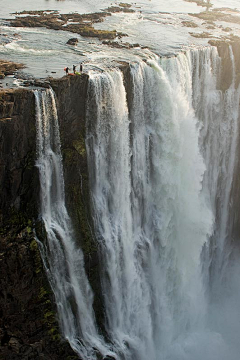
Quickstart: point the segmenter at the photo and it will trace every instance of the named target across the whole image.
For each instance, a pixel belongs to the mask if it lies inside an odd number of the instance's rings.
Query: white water
[[[232,83],[228,90],[224,93],[215,90],[217,70],[219,66],[219,60],[213,64],[205,57],[203,70],[204,76],[208,81],[208,90],[204,83],[199,84],[199,74],[195,73],[194,81],[195,87],[200,89],[197,94],[194,90],[195,104],[205,102],[204,111],[197,110],[198,115],[203,124],[201,134],[202,148],[208,165],[204,181],[204,186],[209,192],[209,197],[215,220],[213,236],[209,245],[205,250],[204,265],[210,267],[209,288],[208,301],[209,327],[219,335],[219,355],[216,351],[217,359],[238,359],[240,351],[238,337],[240,330],[240,312],[239,308],[240,296],[240,284],[239,253],[235,245],[237,239],[232,237],[230,212],[233,201],[233,196],[237,196],[232,191],[234,170],[238,156],[237,149],[239,138],[239,108],[240,88],[235,89],[236,72],[233,54],[230,46],[230,55],[232,64]],[[193,52],[191,56],[197,56]],[[202,99],[198,98],[201,93]]]
[[[103,271],[102,276],[103,293],[105,297],[106,328],[117,352],[125,359],[149,360],[238,360],[239,346],[236,335],[239,331],[239,282],[236,274],[240,274],[237,267],[229,269],[227,241],[229,204],[235,161],[239,112],[239,90],[235,90],[235,77],[234,60],[231,52],[233,68],[233,82],[225,94],[217,90],[220,62],[216,49],[207,48],[178,55],[170,59],[159,59],[153,56],[147,63],[142,62],[131,66],[132,89],[130,114],[128,110],[122,74],[116,70],[90,76],[88,112],[87,144],[95,230],[101,249]],[[232,278],[226,295],[226,280]],[[223,299],[216,304],[217,294]],[[224,269],[224,274],[220,275],[219,269]]]
[[[238,337],[240,330],[240,267],[236,258],[237,252],[233,250],[229,215],[232,199],[232,186],[237,154],[240,89],[235,89],[236,72],[233,54],[230,47],[232,66],[232,84],[225,93],[217,89],[221,62],[215,48],[204,48],[199,50],[193,50],[168,59],[152,55],[147,61],[131,64],[130,73],[131,93],[127,95],[121,71],[115,69],[100,73],[91,73],[89,80],[87,112],[87,147],[92,208],[95,232],[99,247],[101,266],[102,292],[104,300],[105,326],[108,337],[108,343],[99,335],[92,306],[93,295],[84,270],[83,254],[75,243],[73,229],[65,206],[64,185],[57,113],[53,90],[36,91],[37,152],[41,189],[41,214],[47,234],[47,242],[41,248],[49,279],[55,295],[63,335],[82,359],[95,360],[98,353],[123,360],[239,360],[240,347]]]
[[[41,191],[40,197],[41,203],[41,216],[46,230],[47,238],[47,242],[41,248],[44,261],[50,283],[54,292],[59,316],[60,325],[64,336],[69,342],[72,347],[82,358],[92,360],[96,358],[95,353],[92,348],[98,349],[102,353],[110,353],[100,337],[97,333],[94,314],[92,309],[93,295],[85,273],[83,255],[81,249],[75,244],[73,231],[70,219],[65,206],[64,184],[57,110],[53,91],[50,89],[45,91],[34,91],[36,102],[37,149],[37,165],[39,172]]]

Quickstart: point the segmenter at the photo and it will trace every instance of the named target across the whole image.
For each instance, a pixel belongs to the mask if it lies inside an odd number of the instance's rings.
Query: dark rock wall
[[[35,121],[34,123],[35,115],[34,97],[33,93],[27,90],[19,90],[13,91],[9,91],[0,93],[0,145],[1,149],[0,154],[0,184],[1,188],[0,197],[0,212],[3,222],[8,222],[9,218],[20,211],[24,215],[29,212],[36,215],[36,197],[39,188],[37,171],[34,167],[36,147],[35,149],[36,138]]]
[[[209,42],[211,46],[216,46],[218,50],[219,55],[221,58],[221,67],[220,76],[218,80],[218,86],[220,90],[225,91],[229,88],[232,83],[232,70],[233,72],[230,50],[230,46],[232,47],[232,51],[234,56],[235,67],[236,77],[236,85],[235,83],[236,88],[239,86],[240,82],[240,42],[239,40],[231,41],[227,42],[222,40],[210,40]]]
[[[240,170],[240,116],[238,122],[237,146],[235,160],[234,173],[232,186],[231,191],[229,207],[229,228],[228,237],[230,242],[234,249],[239,246],[240,242],[240,180],[239,182]],[[234,56],[236,79],[235,87],[238,88],[240,85],[240,40],[230,42],[218,41],[212,41],[212,45],[217,46],[218,52],[221,59],[221,69],[219,83],[219,89],[222,91],[226,91],[230,86],[232,82],[232,63],[230,51],[230,45],[232,47],[232,51]]]
[[[66,360],[77,358],[69,346],[61,337],[57,321],[53,295],[46,277],[38,247],[34,235],[35,230],[39,237],[44,236],[44,232],[38,219],[39,195],[39,185],[38,172],[35,166],[36,154],[35,102],[33,92],[25,89],[0,91],[0,184],[1,188],[0,197],[0,326],[0,360],[27,359],[62,359]]]
[[[62,359],[67,360],[75,356],[69,346],[61,337],[56,318],[56,309],[54,303],[54,298],[46,277],[38,247],[34,234],[41,240],[45,235],[39,216],[39,195],[40,187],[37,169],[35,165],[36,153],[35,102],[33,91],[25,89],[0,91],[0,184],[2,190],[0,194],[0,264],[1,268],[0,291],[0,333],[0,359]],[[83,74],[79,76],[67,76],[61,79],[51,79],[50,83],[56,95],[56,100],[58,111],[65,183],[66,205],[73,223],[76,240],[83,250],[85,258],[85,267],[91,285],[95,294],[94,308],[99,328],[104,335],[104,313],[101,295],[101,287],[97,246],[93,234],[93,229],[90,212],[87,159],[85,144],[85,122],[88,76]]]
[[[96,244],[93,234],[93,226],[90,214],[90,206],[89,191],[88,172],[87,157],[85,143],[85,124],[88,77],[85,73],[80,76],[67,76],[61,79],[51,81],[51,85],[56,95],[60,128],[65,183],[66,201],[67,207],[74,226],[76,240],[80,245],[84,253],[85,263],[85,267],[89,281],[93,289],[95,295],[94,302],[94,308],[99,329],[104,333],[104,313],[101,294],[101,287],[99,263],[99,258]]]

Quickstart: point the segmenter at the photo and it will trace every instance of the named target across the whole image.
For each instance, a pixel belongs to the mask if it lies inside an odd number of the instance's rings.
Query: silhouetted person
[[[66,75],[68,75],[69,69],[67,66],[65,69],[64,67],[64,69],[66,73]]]
[[[80,65],[80,73],[84,72],[83,71],[83,67],[81,63]]]
[[[73,66],[73,71],[74,75],[76,71],[76,66],[74,64]]]

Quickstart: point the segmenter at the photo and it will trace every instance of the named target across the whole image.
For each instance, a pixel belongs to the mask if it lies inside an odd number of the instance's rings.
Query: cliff
[[[0,90],[0,183],[1,187],[0,200],[0,262],[1,266],[0,293],[0,358],[9,360],[22,359],[68,360],[77,358],[66,341],[62,339],[57,322],[53,295],[48,283],[44,270],[35,235],[41,240],[45,236],[39,216],[39,185],[38,172],[35,165],[36,151],[35,101],[33,92],[28,89]],[[84,252],[86,271],[91,285],[95,294],[94,308],[99,328],[104,332],[103,322],[104,314],[101,296],[99,262],[97,246],[93,236],[88,183],[88,169],[85,144],[85,120],[88,77],[85,73],[80,76],[67,76],[60,79],[50,79],[49,81],[56,95],[61,139],[67,208],[73,222],[76,238]],[[229,46],[221,42],[212,44],[217,46],[222,60],[222,67],[219,82],[219,89],[224,91],[230,86],[232,79],[232,73]],[[240,163],[238,158],[236,166],[232,198],[232,211],[233,231],[239,236],[239,215],[238,194],[240,194],[240,186],[238,178]],[[120,67],[123,73],[130,116],[132,111],[133,86],[130,74],[130,66],[126,63],[121,63]],[[232,44],[236,67],[240,69],[240,55],[238,45]],[[240,78],[238,73],[237,85]]]
[[[35,166],[36,154],[35,99],[32,91],[25,89],[0,91],[0,183],[1,187],[0,200],[0,262],[1,266],[0,293],[0,338],[1,342],[0,353],[0,358],[5,360],[20,359],[72,359],[77,358],[68,343],[61,338],[60,332],[57,321],[53,295],[48,283],[35,237],[35,232],[40,239],[45,235],[39,216],[39,186],[38,171]],[[82,210],[85,203],[89,204],[86,187],[87,173],[86,156],[82,130],[84,126],[85,102],[87,83],[87,76],[78,77],[55,80],[52,85],[58,97],[60,126],[63,137],[63,152],[66,181],[72,191],[66,193],[69,206],[78,195],[80,199],[79,211],[75,217],[76,228],[83,229],[78,233],[79,241],[88,245],[88,260],[89,268],[94,269],[90,255],[91,239],[87,225],[86,212]],[[76,171],[76,161],[81,164],[80,169]],[[82,241],[85,236],[89,237],[88,241]],[[79,178],[83,178],[83,187]],[[70,212],[72,212],[74,207],[70,206]]]
[[[85,126],[86,104],[88,77],[85,73],[78,77],[68,76],[61,79],[51,81],[51,85],[56,95],[57,100],[58,114],[61,137],[61,142],[65,183],[66,203],[75,231],[75,237],[79,243],[84,253],[85,261],[85,267],[89,281],[93,289],[95,296],[94,309],[99,328],[104,332],[103,325],[103,311],[100,284],[99,258],[98,257],[97,246],[93,234],[93,226],[90,214],[90,204],[88,183],[88,176],[87,157],[85,145]]]
[[[233,39],[231,41],[217,40],[209,40],[209,44],[217,47],[219,55],[221,58],[221,68],[219,81],[218,85],[220,90],[225,91],[228,89],[232,82],[232,70],[233,72],[232,66],[231,53],[230,46],[232,49],[232,53],[234,57],[236,76],[236,81],[235,86],[238,87],[240,83],[240,42],[239,38]]]

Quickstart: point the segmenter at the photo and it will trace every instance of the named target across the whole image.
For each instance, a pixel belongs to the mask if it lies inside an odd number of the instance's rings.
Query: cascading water
[[[178,360],[237,359],[235,348],[231,349],[220,326],[214,327],[212,300],[214,282],[219,290],[224,285],[218,278],[219,267],[225,268],[228,260],[224,254],[228,227],[228,209],[236,151],[239,92],[235,90],[235,77],[234,60],[232,55],[233,81],[231,87],[224,93],[216,89],[220,66],[220,59],[214,47],[186,52],[170,59],[159,59],[155,57],[131,66],[132,89],[128,101],[121,72],[116,70],[90,75],[88,103],[87,145],[94,221],[97,240],[101,246],[102,266],[102,286],[105,299],[106,329],[115,348],[125,359]],[[212,244],[219,249],[213,253],[207,253]]]
[[[210,271],[208,280],[209,284],[209,308],[208,312],[209,316],[208,323],[210,329],[219,335],[219,344],[225,347],[217,358],[239,359],[239,348],[238,335],[240,331],[239,320],[240,283],[239,253],[234,243],[232,236],[230,213],[233,195],[232,186],[237,157],[237,145],[239,141],[239,109],[240,87],[236,88],[236,73],[234,56],[231,47],[229,47],[231,61],[229,65],[232,69],[232,84],[225,92],[215,90],[218,78],[218,71],[220,67],[219,59],[213,64],[206,55],[203,62],[202,71],[207,82],[199,82],[199,72],[194,72],[193,82],[199,89],[193,92],[195,105],[199,104],[203,101],[206,106],[196,108],[196,114],[202,123],[201,138],[201,145],[207,166],[204,182],[204,187],[209,193],[209,197],[215,220],[213,235],[204,255],[205,266],[209,266]],[[194,58],[199,57],[198,53],[190,53]],[[201,93],[202,99],[198,98]]]
[[[97,349],[103,354],[109,351],[97,333],[94,314],[92,309],[93,295],[85,273],[83,255],[81,249],[75,244],[73,231],[70,219],[65,205],[64,183],[60,142],[59,129],[56,105],[53,91],[49,89],[45,91],[34,91],[36,102],[37,149],[37,166],[39,171],[41,190],[40,198],[41,202],[41,215],[45,228],[47,236],[47,243],[41,246],[41,250],[50,283],[53,289],[56,300],[61,328],[65,337],[69,342],[72,348],[83,358],[91,360],[96,358],[93,348]]]
[[[230,48],[232,64],[232,84],[226,92],[218,90],[221,61],[215,48],[194,49],[168,59],[150,55],[148,61],[130,64],[129,85],[126,92],[122,72],[116,69],[90,74],[88,91],[86,144],[88,157],[92,213],[96,238],[99,244],[99,254],[101,262],[101,282],[104,305],[106,338],[99,335],[92,307],[93,295],[84,270],[83,254],[75,242],[71,223],[65,206],[63,173],[56,105],[52,90],[35,91],[36,103],[38,165],[41,185],[41,214],[47,233],[47,242],[41,249],[51,285],[55,294],[62,331],[72,347],[82,359],[95,360],[99,354],[123,360],[238,360],[240,348],[237,335],[240,331],[238,305],[240,297],[239,282],[240,268],[235,261],[230,267],[229,255],[234,252],[230,245],[229,212],[238,138],[239,102],[240,90],[235,88],[236,73],[233,54]]]

